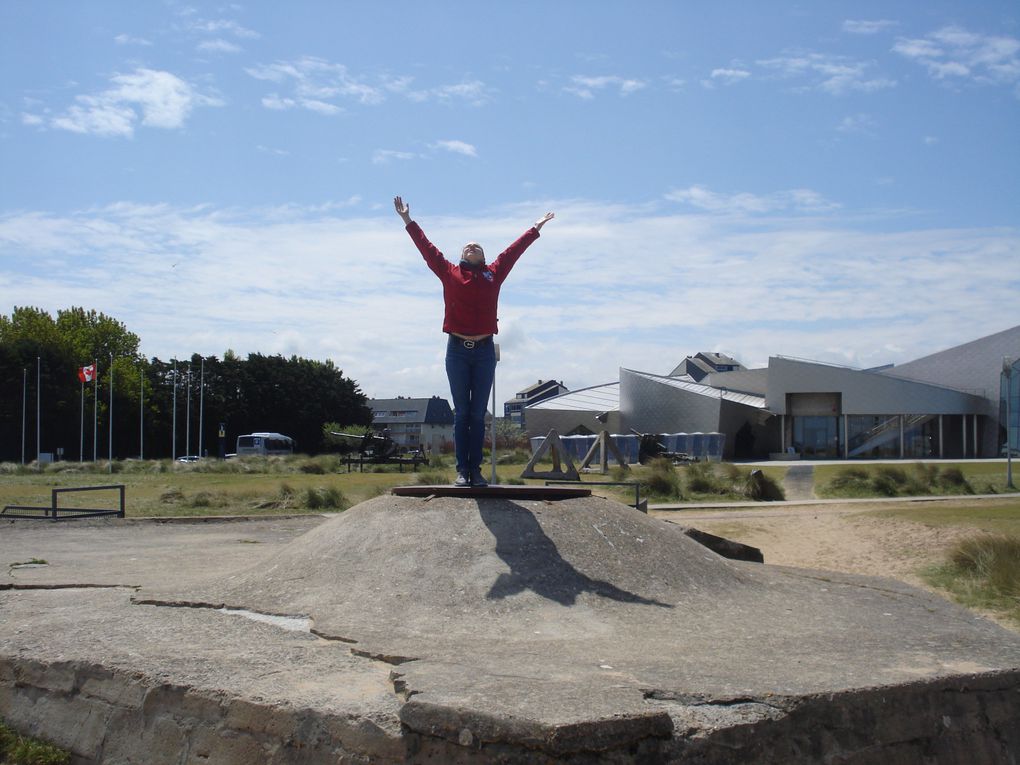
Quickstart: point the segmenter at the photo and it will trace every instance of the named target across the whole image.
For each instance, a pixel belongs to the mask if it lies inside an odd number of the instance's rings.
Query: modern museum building
[[[723,434],[723,459],[759,458],[853,459],[857,458],[954,459],[1004,456],[1006,439],[1015,451],[1020,443],[1020,330],[1019,326],[905,363],[865,370],[780,356],[770,357],[767,368],[747,369],[733,358],[717,353],[701,353],[685,359],[668,376],[620,368],[619,380],[547,399],[526,408],[530,435],[540,436],[555,428],[560,435],[584,435],[607,429],[610,433]]]

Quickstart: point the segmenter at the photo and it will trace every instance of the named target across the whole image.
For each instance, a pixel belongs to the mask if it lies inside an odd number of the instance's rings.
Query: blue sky
[[[619,365],[665,374],[688,353],[719,349],[755,367],[777,353],[862,366],[904,361],[1020,323],[1020,9],[1015,2],[590,2],[330,3],[10,2],[0,5],[0,307],[85,305],[115,315],[141,336],[147,356],[273,352],[333,359],[372,396],[445,394],[440,285],[422,263],[392,210],[391,197],[401,193],[430,237],[449,255],[474,238],[493,255],[548,209],[558,214],[504,286],[500,309],[500,399],[540,378],[556,377],[573,389],[614,379]]]

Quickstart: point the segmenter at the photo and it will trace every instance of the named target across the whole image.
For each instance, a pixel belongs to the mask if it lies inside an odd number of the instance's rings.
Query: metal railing
[[[545,485],[599,486],[616,486],[633,487],[635,492],[635,498],[634,502],[631,506],[642,512],[647,513],[647,500],[641,500],[640,495],[640,483],[632,481],[621,482],[601,481],[580,481],[546,480]]]
[[[110,516],[125,518],[125,484],[63,488],[55,488],[51,490],[51,502],[49,506],[8,505],[4,507],[0,514],[0,518],[47,520],[55,521]],[[66,493],[96,491],[117,490],[119,494],[119,509],[101,508],[60,507],[58,503],[58,495]]]

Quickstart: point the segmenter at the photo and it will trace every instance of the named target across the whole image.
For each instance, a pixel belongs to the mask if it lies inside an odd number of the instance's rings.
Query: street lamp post
[[[1002,373],[1006,382],[1006,389],[1005,393],[1006,403],[1006,445],[1007,467],[1006,482],[1007,488],[1015,488],[1013,483],[1012,474],[1012,448],[1010,436],[1011,422],[1011,407],[1013,366],[1010,358],[1003,358]]]

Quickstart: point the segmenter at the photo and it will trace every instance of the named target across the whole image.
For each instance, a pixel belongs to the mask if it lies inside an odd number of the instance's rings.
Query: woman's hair
[[[481,255],[482,262],[485,262],[485,256],[483,248],[476,242],[467,242],[462,249],[461,259],[466,261],[470,252],[476,252]]]

